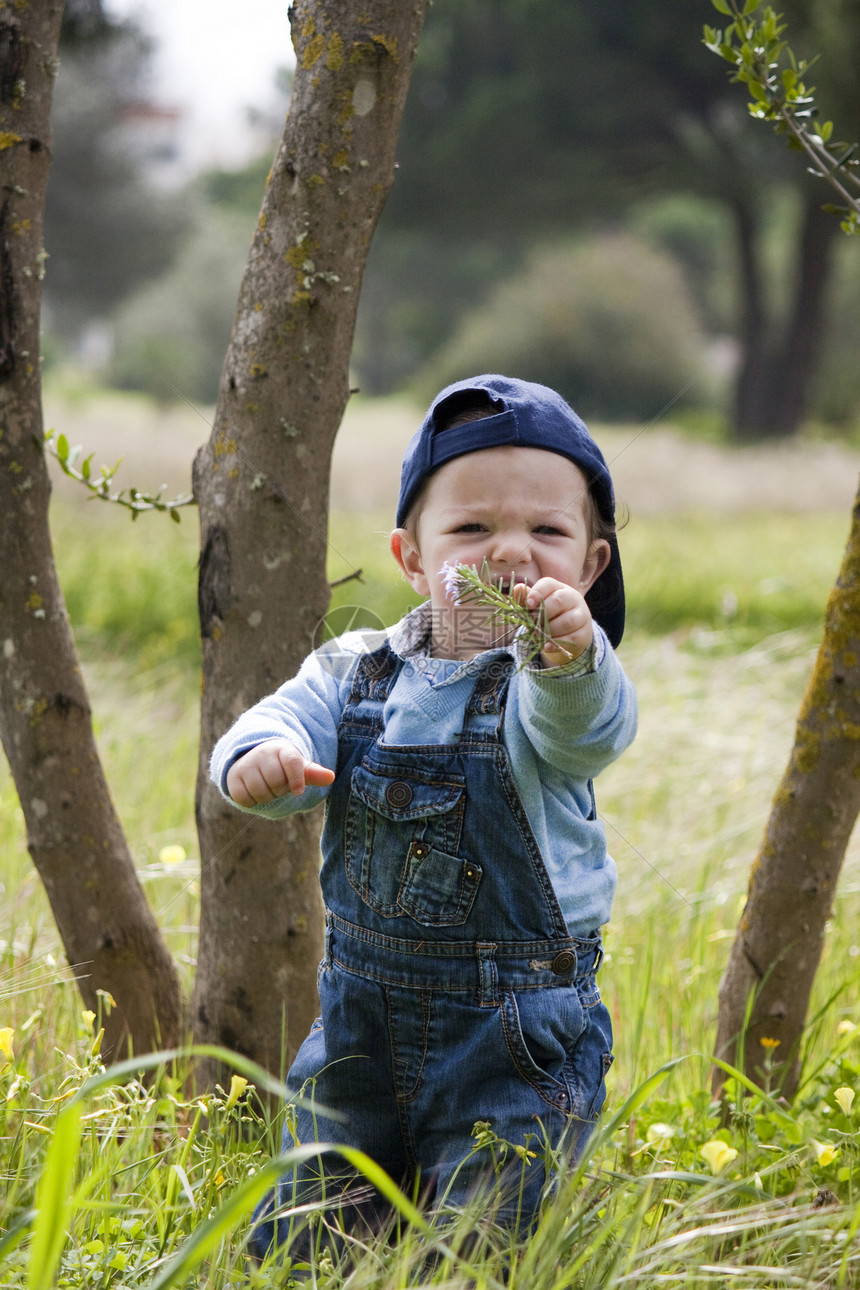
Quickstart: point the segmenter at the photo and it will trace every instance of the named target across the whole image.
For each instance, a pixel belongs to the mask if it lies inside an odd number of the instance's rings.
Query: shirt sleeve
[[[325,798],[328,787],[308,786],[299,796],[289,793],[267,804],[250,808],[239,807],[227,793],[227,774],[236,760],[256,746],[270,739],[287,739],[308,759],[334,770],[337,764],[337,733],[344,706],[349,695],[360,652],[342,638],[321,647],[305,660],[297,675],[243,714],[217,743],[210,759],[210,776],[223,795],[234,805],[251,813],[276,818],[311,809]]]
[[[509,718],[517,723],[537,755],[564,775],[577,780],[590,780],[619,756],[633,740],[637,726],[637,708],[635,692],[602,630],[595,624],[595,641],[590,651],[564,666],[545,669],[523,666],[512,679],[513,705],[509,704]]]

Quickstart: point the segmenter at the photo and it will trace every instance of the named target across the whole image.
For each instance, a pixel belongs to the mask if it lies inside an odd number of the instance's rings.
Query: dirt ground
[[[731,449],[690,439],[664,420],[647,427],[590,427],[609,461],[618,496],[634,515],[699,509],[729,512],[753,508],[786,511],[849,511],[855,495],[860,467],[860,452],[837,443],[794,441],[771,446]],[[94,453],[93,468],[124,459],[117,485],[151,491],[166,483],[168,497],[189,489],[191,466],[197,447],[209,437],[212,409],[181,405],[163,410],[135,396],[101,394],[96,398],[66,401],[46,396],[46,426],[65,433],[70,443]],[[331,500],[336,508],[371,512],[392,511],[396,501],[401,457],[423,411],[405,402],[363,400],[359,394],[349,406],[334,452]],[[58,494],[81,497],[82,490],[64,478],[55,465],[52,470]]]

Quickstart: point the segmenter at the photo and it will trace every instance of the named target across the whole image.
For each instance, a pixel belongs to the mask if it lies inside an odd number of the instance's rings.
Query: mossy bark
[[[195,462],[194,480],[201,521],[200,607],[204,672],[197,810],[202,862],[202,910],[198,971],[192,1012],[196,1039],[224,1043],[278,1072],[306,1034],[317,1008],[315,980],[322,935],[317,817],[300,816],[283,823],[250,820],[227,805],[209,781],[207,763],[213,744],[238,714],[293,674],[314,644],[315,629],[327,611],[326,542],[331,448],[349,395],[349,361],[361,279],[373,232],[393,178],[396,140],[426,2],[299,0],[289,9],[297,65],[290,109],[272,168],[242,283],[232,338],[223,369],[213,434]]]
[[[99,989],[112,994],[117,1006],[105,1018],[104,1056],[124,1056],[130,1043],[137,1054],[177,1041],[180,1028],[180,994],[178,978],[140,884],[104,778],[93,735],[89,705],[55,569],[48,523],[50,485],[44,456],[39,353],[39,323],[43,269],[42,214],[51,156],[50,114],[62,4],[33,2],[0,6],[0,439],[0,732],[25,817],[29,850],[47,892],[68,959],[87,1007],[101,1012]]]
[[[798,1084],[801,1039],[841,865],[860,806],[860,496],[858,492],[850,532],[837,582],[828,600],[823,640],[800,711],[790,760],[774,801],[762,844],[752,870],[747,900],[720,988],[716,1056],[736,1064],[740,1056],[747,1075],[760,1082],[765,1076],[765,1058],[770,1053],[769,1082],[782,1081],[783,1092],[790,1097]],[[714,1086],[720,1088],[725,1077],[717,1069]],[[764,1040],[778,1041],[778,1047],[762,1044]]]

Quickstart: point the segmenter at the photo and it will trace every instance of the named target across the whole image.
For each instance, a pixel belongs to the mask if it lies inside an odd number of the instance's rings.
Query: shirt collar
[[[405,659],[418,654],[429,655],[432,633],[432,603],[428,600],[416,607],[389,630],[389,644],[396,654]]]

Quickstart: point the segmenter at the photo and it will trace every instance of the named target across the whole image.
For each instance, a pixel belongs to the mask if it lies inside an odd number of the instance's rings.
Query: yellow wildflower
[[[820,1142],[813,1140],[811,1144],[816,1156],[819,1166],[825,1167],[832,1163],[838,1154],[838,1149],[830,1144]]]
[[[766,1049],[771,1051],[776,1049],[780,1045],[781,1041],[779,1039],[767,1037],[762,1037],[759,1041],[760,1045]]]
[[[85,1028],[91,1031],[93,1027],[96,1017],[95,1012],[89,1009],[82,1009],[81,1014]]]
[[[725,1166],[735,1159],[738,1153],[736,1149],[730,1146],[720,1139],[715,1139],[705,1143],[698,1152],[706,1161],[714,1175],[720,1173]]]
[[[165,845],[159,852],[159,861],[166,865],[173,865],[182,863],[187,858],[187,854],[185,850],[180,844]]]
[[[847,1018],[841,1021],[837,1027],[837,1034],[844,1036],[852,1034],[857,1030],[856,1024]]]
[[[230,1091],[225,1106],[225,1110],[229,1110],[233,1108],[241,1097],[248,1085],[248,1080],[241,1076],[234,1074],[231,1079]]]
[[[13,1028],[9,1027],[4,1027],[0,1029],[0,1050],[10,1064],[14,1059],[14,1053],[12,1041],[15,1032]]]
[[[834,1098],[846,1116],[850,1115],[851,1109],[855,1096],[855,1091],[849,1087],[844,1086],[834,1090]]]

